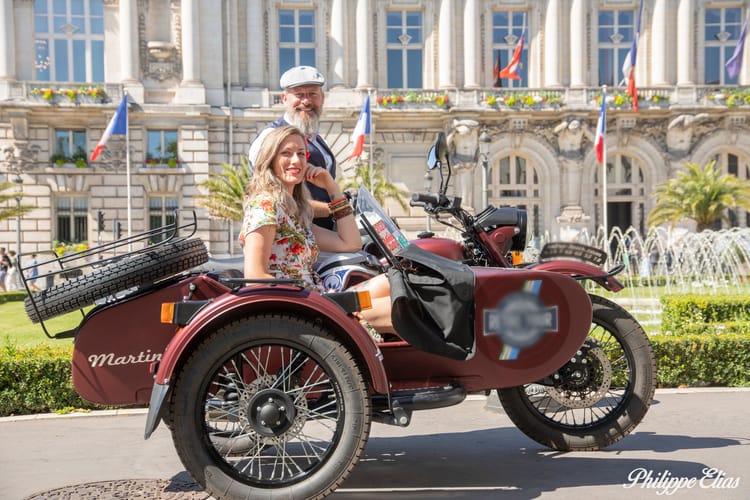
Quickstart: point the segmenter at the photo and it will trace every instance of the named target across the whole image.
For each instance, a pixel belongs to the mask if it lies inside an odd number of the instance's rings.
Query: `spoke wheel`
[[[656,382],[656,366],[653,351],[647,336],[635,319],[619,305],[592,294],[593,315],[591,329],[585,342],[574,358],[542,383],[497,390],[504,409],[520,430],[539,443],[557,450],[598,450],[608,446],[630,433],[645,415],[652,401]]]
[[[173,419],[172,433],[178,453],[187,469],[216,498],[247,498],[261,495],[265,498],[321,498],[334,490],[345,478],[357,462],[366,442],[370,424],[369,400],[363,376],[351,355],[342,344],[311,323],[288,316],[265,316],[250,318],[223,328],[207,338],[197,347],[180,372],[174,387],[171,415]]]

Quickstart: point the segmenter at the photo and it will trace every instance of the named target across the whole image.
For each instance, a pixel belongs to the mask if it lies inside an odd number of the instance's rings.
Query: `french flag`
[[[370,108],[370,98],[368,94],[366,98],[351,137],[354,144],[354,147],[352,152],[348,159],[350,159],[361,156],[364,146],[365,136],[370,134],[370,125],[371,121]]]
[[[95,162],[111,135],[127,135],[128,122],[127,109],[127,94],[125,94],[115,113],[110,121],[103,134],[103,135],[95,148],[91,156],[91,161]]]
[[[594,144],[598,163],[602,164],[604,161],[604,148],[606,128],[606,88],[602,91],[600,115],[598,119]]]
[[[525,32],[524,32],[519,39],[513,53],[510,63],[500,71],[499,76],[501,78],[520,79],[519,71],[521,62],[521,57],[523,49]]]
[[[637,51],[637,46],[639,39],[639,35],[641,23],[641,16],[643,5],[643,0],[641,0],[638,8],[636,29],[630,50],[626,56],[625,60],[622,67],[622,71],[625,79],[627,79],[627,92],[631,98],[633,110],[636,112],[638,111],[638,99],[635,78],[635,70]]]

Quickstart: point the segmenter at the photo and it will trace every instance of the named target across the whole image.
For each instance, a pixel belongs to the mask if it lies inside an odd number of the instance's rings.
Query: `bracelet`
[[[351,215],[353,215],[353,210],[350,206],[346,206],[341,208],[337,210],[332,213],[334,220],[338,220],[344,217]]]
[[[345,196],[340,198],[332,201],[328,203],[329,208],[332,212],[333,211],[339,206],[343,206],[344,204],[348,204],[348,201]]]

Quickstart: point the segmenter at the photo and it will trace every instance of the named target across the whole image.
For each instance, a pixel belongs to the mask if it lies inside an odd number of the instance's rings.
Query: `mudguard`
[[[617,292],[623,289],[624,285],[612,275],[617,273],[612,271],[607,272],[592,264],[584,262],[571,260],[560,259],[556,260],[551,260],[532,264],[525,267],[529,269],[551,271],[556,273],[565,274],[578,279],[590,279],[609,291],[613,292]]]
[[[167,399],[168,387],[182,359],[190,354],[193,345],[206,334],[228,323],[255,313],[294,312],[303,316],[321,320],[332,330],[351,339],[350,348],[359,350],[353,353],[365,363],[372,389],[375,393],[388,393],[388,382],[380,351],[366,331],[357,320],[346,314],[338,305],[319,294],[292,286],[280,285],[256,285],[241,289],[234,293],[222,295],[197,313],[187,326],[174,336],[164,351],[155,376],[145,435],[147,439],[158,424],[163,402]]]

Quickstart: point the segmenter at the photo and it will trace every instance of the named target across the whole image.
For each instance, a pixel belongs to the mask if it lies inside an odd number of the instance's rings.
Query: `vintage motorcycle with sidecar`
[[[149,404],[145,435],[147,439],[162,420],[171,430],[176,450],[188,472],[216,498],[321,498],[333,492],[351,472],[367,443],[371,421],[408,427],[414,411],[457,405],[471,392],[498,390],[515,423],[538,442],[558,450],[594,450],[603,448],[629,434],[648,410],[654,390],[654,359],[648,340],[634,319],[625,314],[603,316],[592,326],[593,311],[599,307],[573,277],[562,273],[522,268],[473,267],[408,244],[392,220],[372,201],[357,216],[384,259],[391,285],[394,326],[397,333],[376,344],[352,313],[370,307],[367,292],[347,291],[319,295],[290,280],[252,280],[227,271],[194,271],[209,259],[203,242],[194,236],[195,214],[164,228],[41,263],[58,267],[39,278],[66,279],[26,298],[26,312],[51,338],[75,337],[72,367],[74,388],[86,400],[107,405]],[[85,307],[80,324],[73,330],[51,334],[44,323],[46,319]],[[97,258],[127,247],[130,251],[117,257]]]

